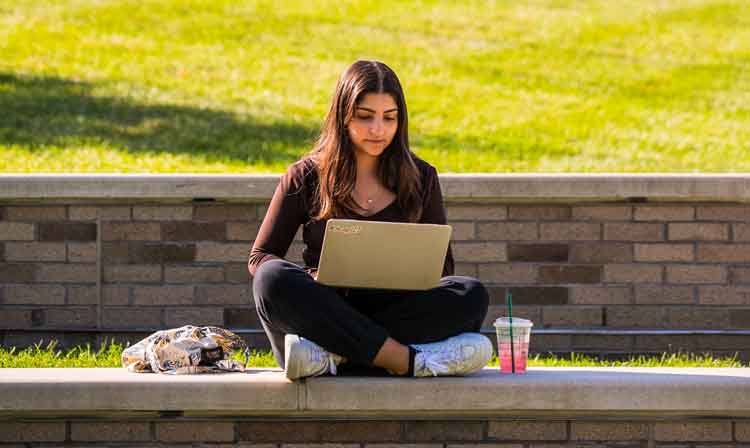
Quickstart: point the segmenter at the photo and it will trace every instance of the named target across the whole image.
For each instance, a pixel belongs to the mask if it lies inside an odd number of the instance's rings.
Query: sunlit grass
[[[319,129],[339,73],[358,57],[383,60],[397,71],[406,91],[412,148],[442,172],[713,172],[750,171],[750,3],[743,0],[683,0],[679,1],[537,0],[530,2],[376,1],[146,0],[22,0],[0,4],[0,172],[278,172],[309,149]]]
[[[0,368],[24,368],[121,367],[120,355],[125,346],[119,343],[104,343],[99,350],[94,350],[88,345],[75,347],[69,350],[58,350],[54,341],[44,346],[40,343],[19,351],[14,348],[0,348]],[[706,354],[679,353],[663,354],[659,356],[637,356],[624,360],[607,360],[576,353],[565,356],[543,355],[531,355],[528,363],[529,367],[748,367],[748,364],[738,360],[736,356],[725,358],[719,358]],[[279,367],[271,351],[259,350],[251,350],[248,367]],[[232,358],[244,362],[244,356],[240,353],[234,353]],[[498,366],[498,359],[494,355],[488,366]]]

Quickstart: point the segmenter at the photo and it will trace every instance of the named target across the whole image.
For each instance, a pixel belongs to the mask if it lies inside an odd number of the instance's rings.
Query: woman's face
[[[368,93],[361,98],[360,102],[356,105],[353,117],[348,124],[348,132],[357,152],[377,157],[386,149],[391,142],[397,130],[398,124],[398,110],[396,102],[390,94],[384,93]]]

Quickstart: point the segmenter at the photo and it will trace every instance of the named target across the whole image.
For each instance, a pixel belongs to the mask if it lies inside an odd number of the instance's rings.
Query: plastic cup
[[[526,369],[530,336],[530,331],[533,324],[530,320],[514,317],[512,320],[512,342],[511,339],[511,331],[510,319],[507,317],[499,317],[493,324],[496,330],[498,347],[498,354],[501,373],[513,373],[513,367],[515,367],[515,373],[524,373]],[[514,360],[514,366],[512,359],[512,353]]]

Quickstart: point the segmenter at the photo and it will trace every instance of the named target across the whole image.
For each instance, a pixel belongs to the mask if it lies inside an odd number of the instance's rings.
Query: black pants
[[[331,287],[318,283],[298,265],[282,259],[274,259],[261,264],[253,278],[253,292],[257,311],[264,329],[270,340],[274,355],[279,365],[284,368],[284,334],[296,334],[314,342],[330,352],[346,357],[348,362],[339,366],[339,374],[350,372],[382,373],[386,370],[372,366],[373,360],[388,336],[403,344],[427,343],[441,340],[465,332],[478,332],[487,313],[488,295],[483,285],[476,278],[461,276],[448,276],[441,279],[438,287],[425,291],[400,291],[373,289],[347,289]]]

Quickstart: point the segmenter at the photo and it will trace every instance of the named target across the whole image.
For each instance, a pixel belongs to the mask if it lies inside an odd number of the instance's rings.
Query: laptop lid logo
[[[362,229],[361,225],[349,225],[335,224],[331,224],[329,228],[330,231],[333,232],[345,234],[357,234],[361,233]]]

